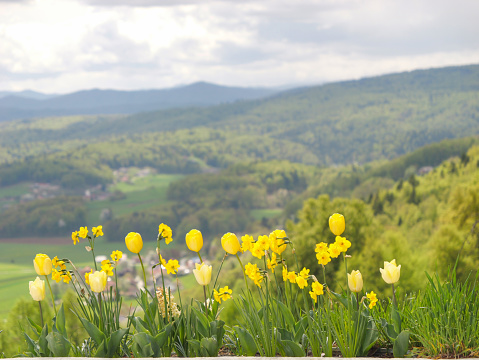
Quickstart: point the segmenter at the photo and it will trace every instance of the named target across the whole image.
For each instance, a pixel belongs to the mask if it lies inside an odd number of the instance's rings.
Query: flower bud
[[[394,259],[390,262],[385,261],[384,264],[384,269],[381,268],[379,269],[382,275],[383,280],[387,283],[389,284],[393,284],[397,282],[398,281],[400,277],[400,273],[401,265],[397,266],[396,264],[396,260]]]
[[[228,253],[234,255],[239,251],[241,246],[237,237],[235,234],[229,232],[225,234],[224,234],[222,238],[221,239],[221,243],[224,250]]]
[[[50,258],[47,255],[43,254],[37,254],[33,262],[35,270],[38,275],[48,275],[51,273],[52,269],[52,262]]]
[[[212,268],[211,264],[209,266],[203,263],[201,265],[199,264],[195,264],[196,269],[193,269],[193,272],[198,283],[199,284],[205,286],[209,284],[211,280]]]
[[[329,219],[329,226],[332,233],[337,236],[341,235],[344,232],[345,228],[345,220],[343,215],[336,213],[332,215],[331,215]]]
[[[143,243],[142,238],[140,234],[135,232],[130,232],[125,238],[125,242],[127,247],[130,252],[138,254],[141,250],[143,246]]]
[[[30,281],[29,284],[29,290],[30,294],[35,301],[42,301],[45,297],[45,282],[38,277],[36,277],[35,281]]]
[[[96,293],[100,293],[101,292],[105,289],[107,282],[107,276],[106,272],[102,271],[95,271],[95,272],[89,275],[89,283],[92,291]]]
[[[194,252],[199,252],[203,246],[203,239],[202,234],[199,230],[193,229],[187,233],[186,236],[186,244],[189,249],[190,250]]]
[[[363,287],[363,282],[362,275],[359,270],[353,270],[350,275],[349,273],[348,276],[348,285],[350,290],[357,293],[361,291]]]

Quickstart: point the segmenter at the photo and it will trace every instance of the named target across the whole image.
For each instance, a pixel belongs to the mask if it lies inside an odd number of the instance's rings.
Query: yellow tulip
[[[141,250],[143,246],[143,243],[142,238],[140,234],[135,232],[130,232],[125,238],[125,242],[127,247],[130,252],[138,254]]]
[[[45,282],[38,277],[36,277],[35,281],[30,281],[29,284],[29,290],[30,294],[35,301],[42,301],[45,297]]]
[[[209,266],[203,263],[201,265],[199,264],[195,264],[196,269],[193,269],[193,272],[197,281],[199,285],[201,285],[205,286],[209,284],[211,280],[212,271],[212,267],[211,265]]]
[[[186,242],[187,246],[191,251],[195,252],[199,252],[201,249],[203,245],[203,239],[202,234],[199,230],[193,229],[187,233],[186,236]]]
[[[228,233],[224,234],[222,238],[221,239],[221,243],[224,250],[228,253],[234,255],[239,251],[241,247],[238,239],[236,235],[232,233],[228,232]]]
[[[33,262],[35,270],[38,275],[48,275],[51,273],[52,269],[52,262],[50,258],[47,255],[43,254],[37,254]]]
[[[95,271],[95,272],[89,275],[89,283],[92,291],[98,293],[102,292],[105,288],[107,283],[107,276],[106,272],[102,271]]]
[[[344,232],[345,228],[345,220],[343,215],[336,213],[332,215],[331,215],[329,219],[329,226],[332,233],[337,236],[341,235]]]
[[[397,266],[396,264],[396,260],[394,259],[390,262],[385,261],[384,264],[384,269],[381,268],[379,269],[382,275],[383,280],[387,283],[389,284],[393,284],[397,282],[398,281],[400,277],[400,273],[401,265]]]
[[[361,291],[363,287],[363,282],[362,275],[359,270],[353,270],[350,275],[349,273],[348,276],[348,285],[350,290],[357,293]]]

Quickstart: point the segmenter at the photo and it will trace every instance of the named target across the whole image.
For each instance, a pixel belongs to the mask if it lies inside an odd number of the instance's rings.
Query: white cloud
[[[227,0],[208,1],[124,0],[37,0],[26,2],[0,2],[0,81],[4,90],[22,90],[27,88],[47,92],[65,92],[94,87],[128,89],[164,87],[201,80],[233,85],[256,86],[274,86],[286,83],[307,83],[339,80],[414,69],[479,62],[479,25],[475,16],[479,11],[479,1],[425,1],[355,0],[289,0],[239,1]]]

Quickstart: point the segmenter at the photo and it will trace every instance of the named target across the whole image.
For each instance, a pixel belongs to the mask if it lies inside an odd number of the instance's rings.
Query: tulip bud
[[[203,245],[203,239],[202,234],[199,230],[193,229],[187,233],[186,236],[186,242],[187,246],[191,251],[195,252],[199,252],[201,249]]]
[[[349,273],[348,276],[348,285],[350,290],[357,293],[361,291],[363,287],[363,282],[362,275],[359,270],[353,270],[350,275]]]
[[[329,219],[329,226],[332,233],[337,236],[341,235],[344,232],[345,228],[345,220],[343,215],[336,213],[332,215],[331,215]]]
[[[43,254],[37,254],[33,262],[35,270],[38,275],[48,275],[51,273],[52,269],[52,262],[50,258],[47,255]]]
[[[193,272],[198,283],[199,284],[205,286],[209,284],[211,280],[212,268],[211,264],[210,266],[209,266],[203,263],[201,265],[199,264],[195,264],[196,269],[193,269]]]
[[[130,252],[138,254],[141,250],[143,246],[143,243],[142,238],[140,234],[135,232],[130,232],[125,238],[125,242],[127,247]]]
[[[105,289],[107,282],[107,276],[106,272],[102,271],[95,271],[95,272],[89,275],[89,283],[92,291],[96,293],[100,293],[101,292]]]
[[[387,283],[389,284],[393,284],[397,282],[398,281],[400,277],[400,273],[401,265],[397,266],[396,264],[396,260],[394,259],[390,262],[385,261],[384,264],[384,269],[381,268],[379,269],[382,275],[383,280]]]
[[[45,282],[38,277],[36,277],[35,281],[30,281],[29,284],[29,290],[30,294],[35,301],[42,301],[45,297]]]
[[[221,239],[221,243],[224,250],[228,253],[234,255],[239,251],[241,246],[237,237],[235,234],[229,232],[225,234],[224,234],[222,238]]]

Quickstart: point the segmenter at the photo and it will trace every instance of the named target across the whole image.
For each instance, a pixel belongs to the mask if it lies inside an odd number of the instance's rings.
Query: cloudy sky
[[[164,88],[202,80],[227,85],[252,86],[272,86],[313,84],[423,68],[479,63],[479,1],[473,0],[231,0],[0,0],[0,90],[15,91],[30,89],[47,93],[63,93],[92,88],[135,89]]]

